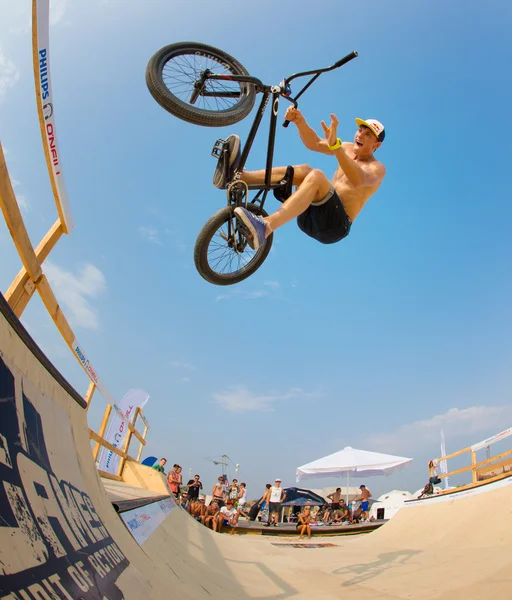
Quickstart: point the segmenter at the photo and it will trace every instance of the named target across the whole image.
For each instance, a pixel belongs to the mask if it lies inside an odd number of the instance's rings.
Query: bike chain
[[[245,208],[247,208],[249,191],[247,183],[238,179],[236,179],[227,185],[226,191],[228,199],[228,203],[231,204],[231,198],[230,193],[232,188],[237,185],[241,185],[245,187]],[[238,247],[235,240],[234,248],[235,253],[240,254]],[[235,222],[236,220],[236,216],[234,216]]]

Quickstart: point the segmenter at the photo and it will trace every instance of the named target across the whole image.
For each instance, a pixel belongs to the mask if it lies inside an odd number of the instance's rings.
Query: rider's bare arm
[[[335,156],[341,168],[350,182],[355,187],[369,187],[377,184],[381,182],[385,175],[386,171],[385,167],[377,161],[368,163],[358,163],[347,155],[344,148],[341,147],[337,150],[329,153]]]
[[[289,107],[285,114],[285,118],[296,125],[301,139],[306,148],[310,150],[326,154],[333,154],[328,148],[327,141],[319,137],[315,131],[308,125],[304,117],[300,111],[293,107]]]

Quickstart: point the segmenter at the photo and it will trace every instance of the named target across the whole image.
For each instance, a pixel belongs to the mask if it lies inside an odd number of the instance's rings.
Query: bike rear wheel
[[[149,91],[158,104],[175,116],[191,124],[213,127],[229,126],[245,118],[251,111],[255,102],[256,92],[252,84],[221,80],[206,79],[203,88],[199,85],[201,73],[207,70],[216,74],[250,75],[246,69],[235,59],[225,52],[212,46],[193,42],[182,42],[169,45],[157,51],[149,61],[146,71],[146,81]],[[226,94],[239,94],[235,97],[221,97],[205,96],[200,93],[200,89],[208,93]]]
[[[197,239],[194,252],[195,265],[200,275],[207,281],[213,284],[222,286],[235,284],[242,281],[254,273],[262,264],[270,251],[273,240],[273,233],[268,237],[263,245],[256,251],[250,248],[247,242],[246,231],[238,222],[234,214],[234,207],[229,206],[222,209],[212,216],[202,229]],[[245,206],[251,212],[264,216],[268,216],[266,212],[255,204],[249,203]]]

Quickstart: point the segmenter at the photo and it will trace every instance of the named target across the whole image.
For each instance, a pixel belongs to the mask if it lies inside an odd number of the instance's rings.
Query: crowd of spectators
[[[211,500],[207,503],[207,498],[199,474],[194,475],[185,485],[182,476],[182,467],[176,463],[166,476],[171,490],[175,497],[177,504],[199,522],[215,531],[220,531],[223,525],[231,528],[231,535],[235,532],[240,516],[250,520],[258,519],[266,527],[277,527],[282,503],[285,497],[285,491],[281,486],[281,479],[276,478],[274,485],[267,484],[263,496],[257,503],[256,514],[251,515],[245,510],[248,505],[246,484],[235,479],[229,483],[225,475],[220,475],[211,490]],[[360,508],[352,510],[341,497],[341,487],[326,497],[331,502],[316,508],[312,511],[309,505],[297,510],[290,519],[284,518],[285,522],[295,521],[301,540],[305,534],[311,538],[311,524],[317,522],[332,525],[346,524],[370,520],[368,510],[371,493],[365,486],[360,485],[360,496],[353,500],[362,502]],[[166,459],[162,458],[152,467],[165,474]]]
[[[199,522],[215,531],[219,531],[223,525],[231,527],[231,533],[234,533],[241,514],[249,520],[249,516],[244,509],[247,499],[246,482],[239,483],[237,479],[233,479],[230,485],[225,476],[220,476],[213,486],[211,494],[211,501],[207,504],[202,482],[198,473],[184,485],[182,475],[182,467],[176,463],[167,475],[168,484],[175,497],[177,504]],[[165,474],[166,458],[162,459],[152,467]]]

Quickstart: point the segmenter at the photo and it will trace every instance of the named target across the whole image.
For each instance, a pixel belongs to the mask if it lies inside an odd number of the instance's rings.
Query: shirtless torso
[[[334,174],[332,181],[332,185],[340,198],[347,214],[353,222],[367,201],[377,190],[382,182],[382,179],[376,184],[372,186],[354,187],[339,165]],[[383,165],[373,157],[362,160],[355,157],[353,150],[354,144],[349,142],[343,142],[343,148],[350,158],[356,161],[359,166],[369,173],[374,173],[378,170],[383,168]]]

